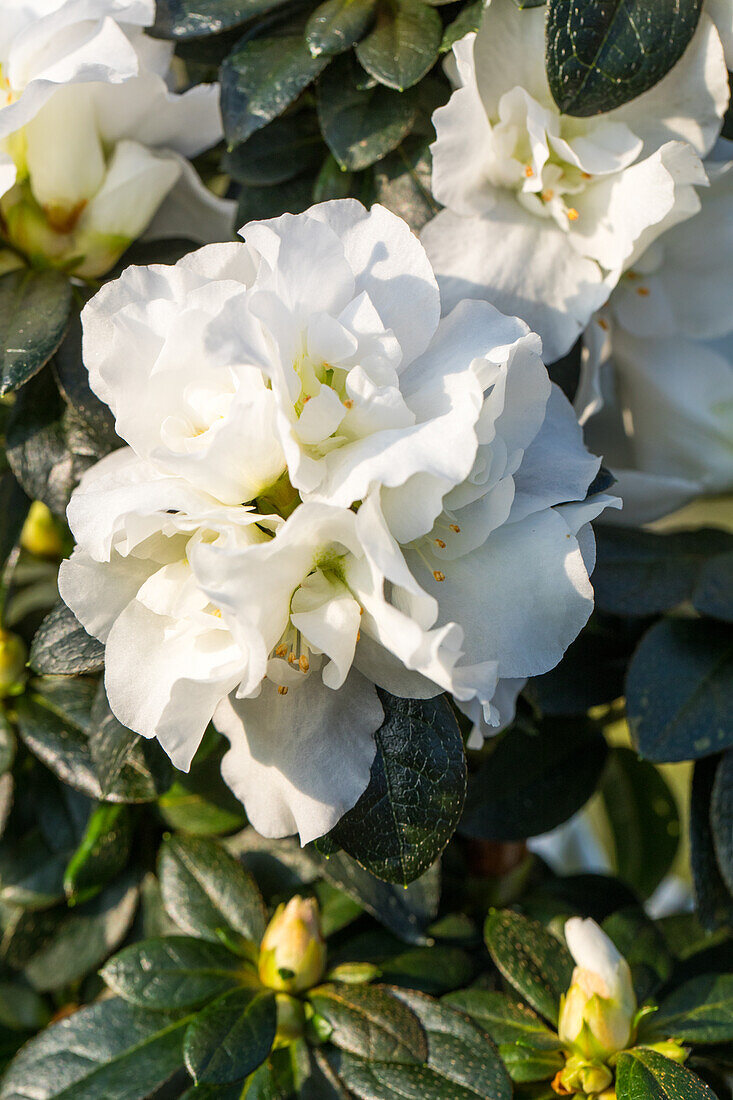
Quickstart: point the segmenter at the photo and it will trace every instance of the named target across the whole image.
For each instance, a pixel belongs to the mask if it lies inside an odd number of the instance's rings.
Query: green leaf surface
[[[680,839],[680,822],[675,798],[662,775],[653,764],[640,759],[632,749],[616,747],[610,751],[601,786],[602,799],[611,828],[615,852],[616,874],[644,899],[648,898],[668,873],[675,859]]]
[[[151,802],[170,787],[173,769],[168,757],[157,741],[144,738],[123,726],[111,712],[104,687],[100,682],[91,708],[88,731],[88,747],[94,771],[105,799],[129,803]]]
[[[536,1051],[558,1051],[562,1045],[556,1033],[552,1032],[538,1015],[528,1006],[503,993],[479,988],[473,988],[450,993],[442,999],[442,1003],[469,1016],[477,1022],[496,1044],[517,1044]]]
[[[192,835],[213,836],[226,834],[242,828],[246,820],[243,808],[221,777],[221,759],[224,751],[223,747],[199,762],[195,760],[189,773],[182,774],[158,800],[158,806],[164,820],[171,828],[180,829]]]
[[[657,1052],[640,1047],[623,1052],[619,1056],[617,1065],[616,1090],[618,1100],[716,1100],[714,1093],[700,1078],[684,1066],[670,1060]]]
[[[234,858],[216,841],[202,837],[173,836],[164,841],[158,856],[158,871],[164,904],[169,915],[183,931],[191,935],[217,942],[224,936],[236,940],[240,937],[259,943],[265,928],[264,904],[254,881],[238,861]]]
[[[702,614],[726,621],[733,621],[733,551],[718,555],[706,561],[699,573],[692,597],[695,608]]]
[[[60,393],[73,412],[70,423],[74,426],[74,434],[80,435],[83,446],[85,438],[91,454],[100,458],[121,445],[122,441],[116,434],[114,417],[110,409],[90,388],[88,371],[82,357],[82,329],[80,315],[75,312],[72,316],[66,335],[52,361],[52,367]],[[154,258],[146,259],[132,255],[124,266],[130,263],[152,263]],[[155,256],[156,262],[174,262],[172,258]]]
[[[260,1066],[270,1053],[275,1037],[277,1018],[275,995],[270,991],[239,989],[220,997],[197,1015],[187,1029],[184,1044],[185,1064],[197,1083],[227,1084],[241,1080]]]
[[[0,475],[0,513],[3,517],[3,523],[0,529],[0,571],[4,569],[8,559],[18,543],[21,533],[30,505],[30,500],[11,471],[6,469]]]
[[[678,0],[673,4],[661,5],[653,0],[585,0],[582,5],[575,0],[549,0],[546,30],[546,70],[551,91],[558,108],[566,114],[587,117],[616,108],[640,95],[658,83],[681,57],[695,31],[703,0]]]
[[[460,825],[460,832],[468,836],[501,841],[520,840],[552,830],[581,808],[590,797],[601,778],[607,754],[606,743],[600,730],[588,718],[545,719],[536,734],[513,728],[504,734],[481,767],[470,778],[465,810]]]
[[[123,870],[129,857],[132,840],[132,822],[128,807],[122,804],[102,803],[92,811],[79,845],[68,863],[64,875],[64,889],[68,898],[79,900],[96,892]]]
[[[306,39],[310,52],[314,57],[322,54],[333,56],[343,52],[358,42],[372,26],[376,15],[377,0],[326,0],[315,9],[310,17],[306,26]]]
[[[50,678],[33,682],[32,689],[16,701],[17,724],[21,736],[28,748],[62,780],[93,798],[101,798],[102,792],[93,767],[86,735],[96,684],[87,680],[57,680]]]
[[[38,270],[23,268],[0,276],[0,396],[17,389],[26,382],[46,364],[61,343],[67,325],[72,302],[72,289],[68,278],[53,270]]]
[[[32,669],[39,674],[60,675],[78,675],[100,671],[104,665],[104,645],[87,633],[67,606],[61,603],[48,614],[37,631],[31,647],[29,662]]]
[[[470,956],[460,948],[438,945],[433,947],[415,948],[395,956],[380,960],[379,967],[381,978],[383,982],[437,996],[457,987],[468,984],[473,976],[474,968]]]
[[[109,886],[91,901],[68,911],[55,928],[53,936],[44,942],[25,964],[24,973],[29,982],[39,991],[51,991],[73,983],[96,969],[119,945],[131,926],[138,900],[138,886],[128,878],[123,878]]]
[[[549,1081],[565,1066],[565,1056],[559,1051],[527,1049],[523,1045],[509,1044],[499,1044],[499,1054],[513,1082],[517,1084],[525,1084],[543,1081]]]
[[[672,609],[691,598],[701,572],[708,561],[733,549],[733,535],[714,528],[663,534],[632,528],[601,527],[597,539],[597,561],[594,573],[595,606],[608,614],[628,616],[648,616]]]
[[[467,34],[477,31],[481,24],[484,8],[483,0],[474,0],[465,4],[458,15],[444,30],[440,46],[440,53],[446,53],[452,49],[453,45]]]
[[[341,1050],[374,1061],[386,1061],[396,1063],[420,1063],[427,1057],[427,1045],[424,1031],[413,1012],[384,987],[330,983],[309,992],[308,999],[313,1009],[331,1025],[330,1042]]]
[[[46,1001],[38,992],[17,980],[10,981],[0,980],[0,1026],[21,1031],[36,1031],[46,1026],[49,1022],[50,1014]]]
[[[569,989],[574,963],[568,949],[539,923],[508,910],[490,912],[485,922],[484,935],[491,956],[501,973],[529,1004],[554,1025],[557,1025],[560,997]]]
[[[656,624],[646,633],[635,654],[627,674],[627,714],[632,737],[642,756],[655,762],[694,759],[712,754],[733,746],[733,639],[730,631],[722,624],[698,620],[668,619]]]
[[[242,142],[282,113],[319,74],[328,62],[328,57],[312,57],[301,34],[288,34],[270,38],[254,38],[240,44],[224,63],[221,70],[221,102],[226,138],[231,145]]]
[[[648,1019],[648,1026],[644,1028],[643,1036],[648,1033],[661,1037],[673,1037],[685,1043],[721,1043],[733,1040],[733,974],[708,974],[694,978],[680,986],[662,1000],[658,1011]]]
[[[431,164],[428,139],[414,132],[394,151],[375,164],[373,169],[375,199],[405,220],[414,232],[418,232],[439,210],[430,192]]]
[[[629,963],[638,1003],[643,1004],[672,976],[674,961],[660,928],[644,913],[643,909],[628,907],[611,914],[602,924],[603,929]]]
[[[225,154],[222,159],[222,170],[227,172],[240,183],[254,187],[268,187],[284,183],[301,174],[313,171],[319,166],[325,152],[317,122],[311,111],[295,111],[276,119],[264,128],[253,133],[247,141]]]
[[[200,38],[218,34],[240,25],[255,16],[263,14],[281,5],[285,0],[156,0],[156,19],[153,32],[158,37],[178,39]]]
[[[187,1024],[187,1019],[161,1013],[144,1012],[113,998],[83,1009],[42,1032],[23,1047],[11,1064],[0,1086],[0,1100],[115,1100],[145,1100],[181,1066],[183,1030]]]
[[[168,936],[162,938],[152,939],[126,947],[106,964],[101,973],[108,986],[125,1000],[142,1008],[157,1009],[184,1009],[197,1007],[235,987],[243,963],[222,945],[191,937]]]
[[[363,68],[378,82],[396,90],[401,91],[418,83],[432,67],[438,57],[443,31],[441,19],[436,10],[419,0],[379,0],[374,29],[356,45],[356,55]]]
[[[459,820],[465,795],[466,767],[462,738],[455,717],[445,697],[426,700],[401,699],[381,693],[386,719],[375,735],[377,750],[369,785],[355,807],[344,816],[330,835],[349,854],[374,875],[392,882],[408,884],[423,873],[435,860],[448,842]]]
[[[720,872],[732,896],[733,896],[733,751],[729,750],[723,756],[717,769],[713,786],[710,814],[710,822],[714,847]]]
[[[87,463],[74,456],[69,445],[64,403],[56,388],[51,370],[44,370],[24,385],[18,392],[9,417],[6,436],[8,462],[16,478],[29,497],[41,500],[56,514],[63,515],[77,480]]]
[[[733,898],[723,877],[717,857],[711,819],[711,809],[715,780],[720,758],[712,757],[697,762],[694,768],[690,804],[690,865],[697,913],[701,924],[708,931],[733,924]]]
[[[349,56],[336,61],[327,68],[318,84],[318,116],[324,138],[336,159],[343,168],[355,171],[364,169],[397,147],[413,126],[418,112],[418,96],[415,89],[400,93],[389,90],[380,84],[365,89],[357,85],[358,67]]]
[[[350,1090],[362,1100],[403,1100],[408,1097],[428,1100],[509,1100],[512,1094],[511,1083],[489,1037],[468,1018],[418,993],[403,991],[395,992],[419,1019],[427,1038],[428,1053],[426,1065],[409,1065],[370,1061],[341,1052],[336,1062],[337,1071]]]
[[[0,709],[0,775],[3,775],[11,769],[15,758],[17,745],[15,735],[12,727],[5,714]]]

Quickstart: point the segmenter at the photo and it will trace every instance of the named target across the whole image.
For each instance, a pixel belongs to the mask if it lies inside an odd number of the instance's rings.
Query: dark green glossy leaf
[[[222,169],[239,182],[254,187],[272,186],[286,182],[303,173],[314,171],[320,163],[325,151],[316,120],[311,112],[299,111],[276,119],[263,129],[252,134],[247,141],[225,154],[222,160]]]
[[[657,623],[644,637],[630,665],[627,677],[627,713],[632,736],[642,756],[653,761],[674,761],[699,758],[733,746],[733,638],[726,626],[708,621],[668,619]]]
[[[314,891],[319,904],[322,931],[325,939],[351,924],[363,914],[365,908],[358,902],[326,881],[314,884]]]
[[[413,126],[418,113],[418,96],[414,89],[402,93],[391,91],[379,84],[371,88],[363,89],[358,86],[355,78],[358,67],[349,56],[331,64],[321,78],[318,87],[318,115],[324,138],[341,167],[354,171],[364,169],[397,147]]]
[[[430,192],[431,160],[428,146],[429,139],[412,133],[399,147],[376,164],[373,169],[375,199],[406,221],[414,232],[418,232],[439,210]]]
[[[552,1032],[538,1015],[528,1006],[503,993],[479,988],[473,988],[451,993],[442,999],[442,1003],[468,1015],[477,1022],[496,1044],[516,1044],[537,1051],[558,1051],[562,1045],[556,1033]]]
[[[617,1065],[616,1092],[619,1100],[716,1100],[714,1093],[700,1078],[684,1066],[670,1060],[657,1052],[640,1047],[630,1051],[621,1052]]]
[[[732,896],[733,894],[733,751],[729,750],[723,756],[718,767],[713,786],[710,814],[710,820],[713,842],[720,872]]]
[[[614,913],[603,922],[603,928],[630,965],[638,1004],[645,1003],[671,977],[674,961],[661,930],[640,908],[625,908]]]
[[[90,896],[123,870],[129,857],[132,838],[132,823],[128,807],[122,804],[102,803],[93,810],[78,848],[67,865],[64,876],[64,889],[67,897],[77,900]]]
[[[170,786],[173,770],[169,759],[157,741],[143,738],[122,725],[111,712],[104,688],[101,682],[91,709],[88,733],[88,747],[93,767],[105,799],[128,803],[151,802]]]
[[[733,974],[709,974],[694,978],[676,989],[662,1000],[658,1012],[649,1018],[643,1034],[664,1037],[672,1036],[684,1043],[721,1043],[733,1040]]]
[[[159,852],[158,871],[163,899],[167,912],[181,929],[191,935],[217,942],[222,938],[237,940],[240,936],[259,943],[265,927],[264,906],[255,882],[239,863],[217,841],[202,837],[172,836],[164,842]]]
[[[306,26],[306,41],[313,57],[322,54],[333,56],[347,50],[359,41],[370,28],[374,21],[377,4],[377,0],[326,0],[315,9],[310,17]]]
[[[221,752],[216,752],[199,763],[194,762],[189,773],[183,775],[158,799],[158,806],[163,818],[168,825],[194,835],[213,836],[234,832],[245,824],[245,817],[242,805],[224,783],[221,777]]]
[[[540,924],[509,910],[490,912],[486,920],[484,934],[488,949],[496,965],[505,978],[522,996],[534,1008],[553,1024],[557,1024],[560,996],[566,992],[570,984],[574,965],[572,957],[566,947]]]
[[[285,0],[156,0],[156,20],[153,32],[158,37],[181,39],[204,37],[215,35],[240,25],[253,17],[267,12],[280,5]]]
[[[89,386],[89,373],[83,361],[82,350],[82,329],[80,315],[75,312],[72,316],[67,333],[52,362],[52,368],[62,397],[73,410],[72,423],[76,425],[76,433],[81,434],[91,445],[90,452],[99,458],[120,446],[123,442],[116,434],[114,417],[109,407],[98,398]],[[153,263],[153,259],[131,255],[124,266],[133,263]],[[156,256],[154,262],[175,262],[172,258]]]
[[[87,633],[67,606],[62,603],[57,606],[45,618],[35,636],[30,651],[30,665],[33,670],[41,674],[77,675],[100,671],[104,665],[104,645]]]
[[[703,0],[684,0],[661,6],[653,0],[587,0],[581,5],[574,0],[549,0],[546,33],[546,67],[553,98],[562,112],[583,118],[616,108],[640,95],[658,83],[682,56],[696,28]]]
[[[45,370],[25,384],[18,393],[8,421],[7,434],[7,458],[14,475],[29,497],[42,500],[56,514],[63,515],[69,500],[71,492],[86,464],[76,459],[69,448],[64,417],[65,405],[57,390],[50,370]]]
[[[227,58],[221,70],[222,108],[226,137],[230,144],[240,143],[278,116],[319,74],[328,62],[328,57],[312,58],[301,34],[289,34],[271,38],[254,38],[244,42]]]
[[[16,739],[11,725],[4,713],[0,710],[0,775],[3,775],[11,769],[16,754]]]
[[[377,1062],[356,1057],[349,1053],[339,1053],[336,1062],[337,1071],[350,1090],[362,1100],[396,1100],[407,1097],[419,1097],[423,1100],[509,1100],[512,1094],[511,1083],[489,1037],[468,1018],[441,1005],[422,994],[403,990],[395,992],[420,1020],[427,1038],[428,1053],[426,1065],[409,1065]]]
[[[86,735],[96,684],[86,680],[57,680],[51,679],[34,681],[33,689],[16,701],[17,722],[20,735],[30,750],[62,780],[93,798],[102,798],[102,792],[93,767]]]
[[[161,1013],[149,1013],[113,998],[84,1009],[54,1025],[26,1044],[12,1062],[0,1086],[0,1100],[100,1100],[104,1096],[116,1100],[145,1100],[181,1066],[183,1029],[189,1021]]]
[[[523,839],[549,831],[565,821],[584,805],[597,786],[606,760],[606,744],[600,729],[586,718],[569,718],[546,719],[535,734],[516,728],[510,729],[498,742],[479,770],[470,777],[466,806],[460,825],[460,832],[471,837],[506,841]]]
[[[239,192],[238,201],[237,224],[243,226],[250,222],[279,216],[284,212],[295,214],[303,212],[313,203],[313,179],[306,175],[289,180],[284,183],[266,187],[242,186]]]
[[[733,551],[712,558],[705,563],[699,574],[692,598],[696,609],[702,614],[726,621],[733,621]]]
[[[185,1064],[197,1083],[226,1084],[241,1080],[263,1063],[269,1054],[275,1038],[277,1019],[275,995],[270,991],[238,989],[219,998],[198,1014],[187,1029],[184,1044]]]
[[[38,270],[23,268],[0,276],[0,396],[17,389],[26,382],[46,364],[61,343],[67,324],[72,302],[72,291],[69,279],[52,269]]]
[[[30,500],[19,484],[12,472],[6,469],[0,475],[0,513],[3,517],[3,523],[0,529],[0,570],[4,569],[6,562],[17,545],[30,505]]]
[[[68,911],[55,928],[53,936],[43,943],[25,964],[24,973],[32,985],[39,991],[55,990],[74,982],[95,970],[121,942],[131,926],[137,905],[138,893],[136,884],[126,878],[113,883],[91,901]]]
[[[715,780],[720,758],[712,757],[697,762],[694,769],[690,805],[690,863],[697,912],[701,925],[710,932],[722,926],[733,924],[733,898],[723,878],[717,858],[711,820],[711,808]]]
[[[236,986],[242,962],[222,945],[191,937],[169,936],[145,941],[125,948],[107,963],[101,973],[108,986],[123,999],[142,1008],[157,1009],[184,1009],[196,1007]]]
[[[355,47],[358,60],[367,72],[382,84],[400,91],[417,84],[426,74],[437,60],[443,31],[439,14],[420,0],[379,0],[375,28]]]
[[[611,749],[601,785],[601,793],[613,836],[617,874],[644,899],[650,896],[669,871],[676,856],[680,837],[680,823],[675,798],[661,774],[652,764],[639,759],[633,750],[621,747]]]
[[[445,29],[440,46],[440,53],[447,53],[453,45],[467,34],[477,31],[481,24],[484,8],[483,0],[472,0],[472,2],[466,3],[458,15]]]
[[[733,549],[733,535],[717,529],[709,529],[661,534],[633,528],[600,527],[597,536],[597,561],[593,576],[596,606],[603,611],[616,615],[647,616],[669,610],[690,599],[701,571],[709,559]]]
[[[542,1081],[547,1081],[554,1077],[565,1066],[565,1056],[559,1051],[529,1049],[513,1044],[499,1044],[499,1053],[512,1081],[518,1084],[523,1084]]]
[[[315,1011],[329,1023],[331,1030],[328,1040],[341,1050],[372,1060],[399,1063],[420,1063],[428,1056],[425,1033],[414,1013],[388,990],[379,986],[348,985],[341,983],[330,983],[309,992],[308,999]]]
[[[433,947],[416,948],[380,961],[379,966],[382,981],[387,983],[437,996],[459,986],[468,985],[473,975],[474,969],[470,956],[459,948],[438,945]]]
[[[331,835],[342,848],[373,874],[392,882],[410,883],[434,862],[452,835],[460,817],[465,794],[466,768],[462,737],[452,710],[443,696],[428,700],[399,699],[381,692],[386,719],[375,735],[377,750],[369,785],[356,806],[343,817]]]

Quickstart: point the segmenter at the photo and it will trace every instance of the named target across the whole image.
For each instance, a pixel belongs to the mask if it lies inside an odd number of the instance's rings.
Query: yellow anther
[[[361,636],[361,632],[359,631],[357,633],[356,640],[357,644],[360,640]]]
[[[280,685],[277,689],[279,695],[283,696],[287,694],[288,692],[288,687],[284,685]]]
[[[459,525],[455,524],[449,524],[450,530],[451,530],[455,533],[460,533],[461,529]]]
[[[220,619],[222,618],[222,613],[221,609],[217,608],[216,608],[212,611],[212,615]]]
[[[343,401],[343,403],[344,407],[348,410],[352,409],[354,403],[352,399],[347,399]]]
[[[583,179],[588,180],[589,180],[593,177],[590,173],[583,171],[581,174]]]
[[[275,649],[275,655],[280,658],[286,657],[287,652],[287,645],[281,644]]]
[[[439,538],[435,538],[434,541],[437,546],[441,549],[445,549],[446,545],[445,541]]]
[[[433,573],[434,578],[437,582],[441,582],[445,581],[445,574],[439,570],[434,570]]]
[[[605,318],[598,318],[598,325],[606,332],[609,328],[609,324]]]
[[[287,659],[289,664],[293,665],[296,661],[296,657],[294,653],[294,652],[291,651],[288,655]]]
[[[649,288],[641,286],[637,288],[637,294],[640,296],[645,297],[650,294]]]
[[[301,655],[298,662],[300,668],[303,673],[309,672],[309,660],[305,655]]]
[[[526,178],[532,178],[534,175],[534,171],[531,165],[527,165],[524,170]]]
[[[579,214],[576,209],[572,207],[567,209],[567,216],[569,221],[575,221],[579,218]]]

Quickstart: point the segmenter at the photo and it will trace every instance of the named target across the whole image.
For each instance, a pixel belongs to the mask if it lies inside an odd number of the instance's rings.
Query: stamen
[[[534,175],[534,171],[531,165],[526,165],[524,170],[526,178],[532,178]]]
[[[445,549],[446,545],[445,541],[439,538],[435,538],[434,541],[437,546],[441,549]]]
[[[361,630],[357,631],[356,641],[357,643],[359,642],[361,637],[361,632],[359,631]]]
[[[638,287],[636,292],[640,296],[645,297],[650,294],[649,288],[641,286],[643,287]]]
[[[287,645],[281,644],[275,650],[275,656],[282,658],[287,655]]]
[[[289,664],[293,665],[296,661],[296,657],[294,652],[291,651],[289,654],[287,659]]]
[[[442,571],[438,570],[434,570],[433,575],[436,582],[441,582],[445,581],[445,575]]]
[[[279,695],[283,696],[287,695],[288,691],[288,687],[284,685],[280,685],[277,689]]]
[[[588,180],[592,179],[592,175],[590,173],[583,171],[581,174],[583,179]]]
[[[305,655],[301,655],[298,662],[300,668],[303,673],[309,672],[309,660]]]
[[[569,221],[575,221],[579,218],[579,214],[576,209],[571,207],[567,209],[567,216]]]
[[[449,526],[450,530],[454,532],[455,533],[460,533],[461,529],[459,525],[455,524],[450,524]]]
[[[603,330],[608,331],[609,325],[605,318],[598,318],[598,324]]]
[[[344,407],[348,410],[352,409],[354,403],[352,399],[347,399],[343,401],[343,403]]]

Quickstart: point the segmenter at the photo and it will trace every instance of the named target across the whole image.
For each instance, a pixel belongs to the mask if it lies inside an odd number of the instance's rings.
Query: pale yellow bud
[[[265,932],[260,949],[259,974],[261,981],[270,988],[287,993],[301,992],[317,984],[323,976],[326,966],[326,947],[322,934],[318,906],[315,900],[294,896],[289,902],[278,907]]]
[[[573,918],[566,923],[566,938],[576,963],[570,988],[561,1001],[558,1032],[562,1042],[587,1060],[602,1061],[612,1054],[625,1048],[631,1039],[636,1003],[629,966],[612,942],[594,921]]]
[[[564,1090],[571,1092],[582,1092],[588,1095],[603,1093],[613,1081],[613,1074],[607,1066],[597,1063],[589,1062],[576,1055],[569,1058],[564,1068],[557,1077]]]
[[[0,629],[0,696],[17,694],[22,690],[26,675],[25,669],[27,657],[26,646],[20,637],[11,632]]]
[[[20,545],[29,552],[40,557],[59,558],[63,552],[63,539],[57,523],[47,506],[39,501],[33,501],[21,532]]]

